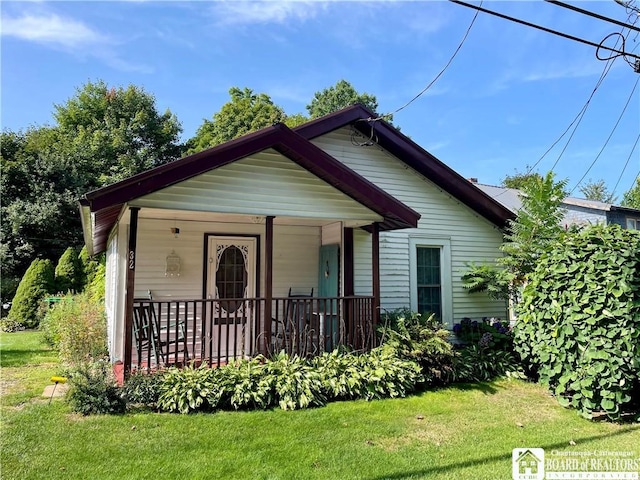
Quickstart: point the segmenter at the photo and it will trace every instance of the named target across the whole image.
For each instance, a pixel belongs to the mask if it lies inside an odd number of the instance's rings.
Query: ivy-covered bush
[[[454,354],[453,348],[449,340],[449,331],[445,329],[438,323],[433,315],[424,318],[418,313],[406,309],[402,309],[389,315],[385,324],[381,329],[381,341],[385,344],[393,347],[400,357],[417,362],[421,367],[424,378],[424,382],[428,385],[443,384],[451,373]]]
[[[604,227],[595,225],[578,232],[569,232],[546,253],[541,256],[523,291],[523,299],[517,310],[519,319],[515,327],[515,348],[524,360],[537,369],[541,380],[549,385],[561,404],[575,408],[585,417],[591,417],[594,412],[605,412],[612,419],[617,418],[633,398],[640,396],[640,232],[625,230],[616,225]]]
[[[51,261],[46,259],[35,259],[28,268],[18,286],[9,314],[4,321],[8,325],[17,325],[26,328],[33,328],[37,327],[41,319],[40,309],[42,301],[46,295],[54,292],[54,269]],[[5,327],[2,329],[9,329]]]
[[[73,365],[103,358],[107,353],[107,340],[106,319],[103,305],[93,300],[86,294],[62,296],[59,301],[48,310],[40,327],[43,332],[45,341],[58,350],[62,364]]]
[[[55,281],[56,291],[64,293],[73,292],[79,292],[83,287],[83,273],[81,264],[76,249],[72,247],[68,247],[61,256],[55,269]]]

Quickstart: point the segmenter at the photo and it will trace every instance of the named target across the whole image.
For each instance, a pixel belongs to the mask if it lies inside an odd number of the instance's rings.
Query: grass
[[[511,450],[516,447],[542,447],[546,450],[581,451],[634,451],[640,457],[640,426],[586,421],[572,411],[561,408],[541,386],[518,381],[499,381],[474,385],[461,385],[400,399],[368,402],[361,401],[332,403],[322,408],[299,411],[222,412],[214,414],[181,415],[140,412],[117,416],[82,417],[72,413],[64,402],[56,400],[49,406],[47,400],[35,395],[26,403],[15,403],[15,392],[3,400],[0,452],[3,479],[165,479],[365,479],[369,480],[386,479],[511,479]],[[2,356],[15,362],[14,368],[39,369],[29,362],[42,360],[49,370],[51,355],[28,333],[2,334]],[[37,395],[49,381],[46,374]],[[29,342],[29,348],[22,344],[21,335]],[[37,351],[25,354],[31,347]]]

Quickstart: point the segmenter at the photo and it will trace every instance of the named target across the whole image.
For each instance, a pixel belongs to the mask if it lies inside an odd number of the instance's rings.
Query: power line
[[[627,101],[615,124],[604,145],[587,170],[581,178],[569,193],[570,195],[577,188],[587,175],[591,169],[595,164],[604,150],[620,122],[632,98],[640,79],[640,76],[636,81]]]
[[[372,122],[379,121],[385,118],[387,118],[404,109],[425,93],[444,73],[448,68],[461,49],[465,42],[479,14],[477,10],[461,41],[445,65],[430,83],[409,101],[394,111],[374,118],[367,119],[367,121]],[[480,4],[482,6],[483,0],[481,0]],[[373,130],[372,132],[372,138],[373,136]]]
[[[568,4],[562,2],[557,0],[545,0],[546,2],[565,8],[602,20],[621,26],[640,32],[640,28],[634,25],[630,25],[625,23],[584,9]]]
[[[565,151],[568,147],[572,139],[584,117],[592,99],[595,93],[602,83],[613,66],[615,60],[615,56],[607,62],[599,79],[594,89],[582,109],[571,124],[558,140],[559,141],[567,132],[576,121],[577,120],[572,132],[563,148],[551,168],[551,172],[555,169]],[[550,148],[553,148],[557,142]]]
[[[575,41],[600,49],[608,50],[618,54],[632,57],[640,61],[640,56],[622,51],[596,43],[571,35],[545,27],[513,17],[477,6],[458,0],[448,0],[451,2],[471,8],[508,20],[534,28],[559,36]]]
[[[620,182],[633,155],[633,153],[638,144],[640,140],[640,134],[639,134],[626,161],[621,173],[612,191],[611,195],[613,196]]]

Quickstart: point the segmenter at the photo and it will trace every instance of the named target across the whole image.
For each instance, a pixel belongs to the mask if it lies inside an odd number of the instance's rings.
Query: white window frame
[[[421,247],[426,248],[440,248],[441,283],[441,287],[442,323],[449,326],[453,326],[453,308],[451,254],[451,240],[448,238],[438,238],[430,237],[412,236],[409,238],[410,286],[410,303],[412,311],[417,312],[418,306],[417,263],[417,248]]]
[[[640,230],[640,218],[630,217],[626,217],[626,229],[635,230]],[[635,224],[635,226],[631,228],[630,224]]]

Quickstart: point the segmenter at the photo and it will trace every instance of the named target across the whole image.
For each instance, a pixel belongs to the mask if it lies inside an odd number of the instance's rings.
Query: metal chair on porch
[[[156,314],[155,308],[152,303],[134,306],[133,326],[134,332],[134,339],[138,355],[138,364],[154,361],[157,365],[170,363],[171,357],[185,362],[189,360],[189,354],[186,342],[186,334],[183,321],[162,326]]]
[[[290,354],[297,354],[305,356],[316,353],[317,349],[317,341],[313,341],[318,335],[318,329],[314,328],[313,321],[314,317],[311,314],[313,293],[315,289],[310,289],[309,293],[294,293],[293,288],[290,288],[284,310],[284,316],[280,325],[275,325],[275,350],[283,350]]]

